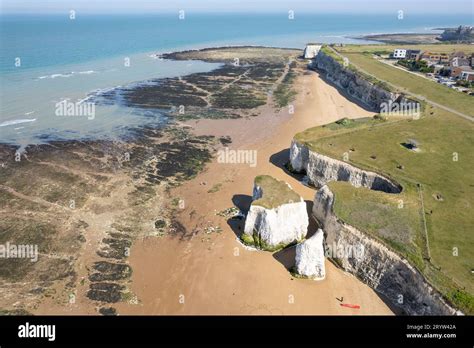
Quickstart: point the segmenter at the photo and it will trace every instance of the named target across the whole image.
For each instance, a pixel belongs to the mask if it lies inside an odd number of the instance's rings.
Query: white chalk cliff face
[[[316,233],[310,238],[301,243],[296,246],[296,273],[305,277],[316,280],[323,280],[325,277],[325,264],[324,241],[324,232],[319,228]]]
[[[365,187],[376,190],[392,193],[397,193],[401,192],[401,187],[380,175],[376,173],[360,169],[342,161],[331,158],[309,150],[307,146],[293,139],[290,150],[290,162],[293,169],[298,172],[305,172],[308,177],[310,183],[317,187],[321,187],[330,181],[347,181],[356,187]]]
[[[333,211],[334,195],[326,184],[330,181],[346,181],[357,187],[365,187],[391,193],[397,193],[401,191],[401,186],[378,174],[362,170],[342,161],[336,160],[312,151],[305,145],[301,144],[294,140],[291,145],[290,154],[290,161],[294,171],[305,172],[311,183],[320,188],[316,193],[314,200],[312,213],[326,233],[326,245],[335,245],[344,250],[349,250],[355,248],[362,250],[362,254],[339,257],[335,260],[341,268],[353,274],[381,294],[396,307],[410,315],[454,315],[457,311],[449,305],[436,290],[432,288],[423,275],[405,259],[377,240],[338,219]]]
[[[411,102],[418,103],[409,99],[400,94],[390,92],[386,87],[369,82],[358,73],[345,67],[333,58],[320,50],[312,62],[311,66],[324,74],[325,78],[329,80],[342,89],[353,98],[376,112],[380,112],[382,105],[390,102],[405,103]]]
[[[300,201],[291,203],[283,204],[272,209],[269,209],[252,203],[245,222],[243,241],[249,240],[253,239],[253,243],[255,247],[265,250],[273,251],[283,248],[292,243],[300,241],[306,236],[309,223],[307,210],[305,201],[300,197]],[[253,192],[253,201],[262,198],[265,194],[260,186],[255,186]]]
[[[400,308],[408,315],[452,315],[457,312],[444,301],[441,295],[429,285],[423,275],[406,260],[375,239],[338,219],[333,211],[334,195],[327,185],[317,191],[315,196],[312,214],[319,222],[326,233],[326,241],[327,245],[336,244],[344,248],[348,248],[362,245],[363,254],[356,257],[345,257],[337,259],[337,263],[345,270],[353,274],[381,294],[395,306]]]

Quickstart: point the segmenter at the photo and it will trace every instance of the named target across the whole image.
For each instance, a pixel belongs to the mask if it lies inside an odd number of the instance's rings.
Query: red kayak
[[[360,305],[356,305],[352,304],[341,303],[340,306],[351,308],[358,309],[360,309]]]

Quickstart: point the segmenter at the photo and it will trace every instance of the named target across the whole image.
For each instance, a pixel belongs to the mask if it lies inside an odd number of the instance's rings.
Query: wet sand
[[[287,269],[294,259],[294,248],[274,254],[267,252],[248,250],[237,241],[236,233],[224,217],[219,216],[215,213],[236,205],[249,205],[255,175],[267,174],[286,181],[307,201],[313,201],[315,190],[304,186],[280,168],[288,159],[288,149],[294,134],[310,127],[332,122],[344,117],[353,118],[372,116],[373,112],[368,112],[345,98],[333,87],[327,84],[314,72],[299,75],[296,84],[298,91],[294,114],[289,114],[286,108],[277,113],[269,107],[265,108],[260,116],[246,119],[204,120],[186,122],[198,134],[232,137],[231,149],[257,150],[257,164],[254,168],[246,164],[227,164],[217,163],[216,158],[199,176],[172,190],[171,195],[183,199],[184,206],[178,218],[188,231],[194,231],[191,238],[183,240],[166,236],[160,238],[152,237],[135,241],[128,260],[133,270],[130,289],[139,299],[139,303],[117,303],[115,307],[120,314],[388,314],[393,313],[377,294],[365,284],[326,261],[326,279],[320,282],[293,278]],[[361,305],[360,310],[341,307],[337,298],[342,298],[348,303]],[[204,228],[220,226],[223,231],[207,234]],[[217,192],[207,192],[219,184]]]

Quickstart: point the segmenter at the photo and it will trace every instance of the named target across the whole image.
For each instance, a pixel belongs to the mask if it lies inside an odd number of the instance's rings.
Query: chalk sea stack
[[[323,280],[325,277],[325,267],[324,238],[323,230],[319,229],[313,236],[296,246],[296,273],[306,278],[317,280]]]
[[[246,244],[263,250],[272,251],[279,250],[291,244],[301,241],[306,235],[309,222],[305,203],[301,196],[294,192],[286,182],[277,180],[270,176],[263,175],[255,177],[253,192],[252,203],[246,218],[244,232],[241,237],[242,241]]]

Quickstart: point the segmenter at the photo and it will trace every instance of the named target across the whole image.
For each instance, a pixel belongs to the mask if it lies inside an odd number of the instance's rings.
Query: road
[[[423,101],[434,106],[454,114],[467,120],[474,122],[474,117],[465,114],[444,105],[435,102],[421,95],[416,94],[411,92],[400,86],[394,84],[388,81],[384,80],[379,77],[374,75],[363,69],[357,65],[351,62],[351,64],[363,73],[368,75],[380,81],[381,81],[394,88],[402,91],[407,95],[411,96],[421,101]],[[329,47],[333,52],[343,59],[347,58],[338,52],[338,51],[331,47]]]

